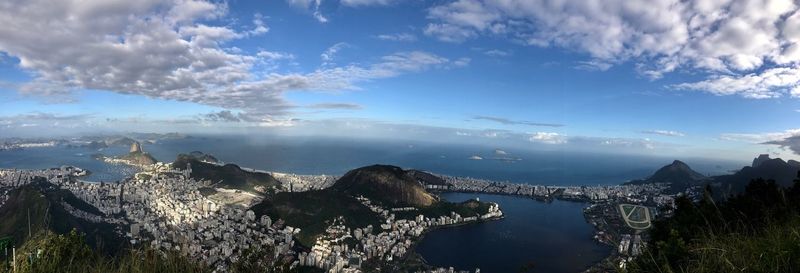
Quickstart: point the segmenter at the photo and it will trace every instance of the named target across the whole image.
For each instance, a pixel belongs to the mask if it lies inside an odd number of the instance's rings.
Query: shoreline
[[[561,198],[555,197],[543,198],[539,198],[532,196],[516,194],[473,191],[465,191],[442,190],[434,192],[438,194],[447,193],[470,193],[511,197],[518,198],[527,199],[548,204],[555,200],[592,205],[594,203],[589,200],[585,200],[572,198]],[[611,242],[607,242],[596,238],[592,238],[592,241],[599,245],[603,245],[611,247],[610,253],[603,258],[593,262],[591,265],[578,272],[583,273],[606,272],[602,270],[610,269],[603,266],[619,256],[615,248],[615,244]],[[587,206],[582,209],[581,213],[583,216],[585,223],[590,225],[594,231],[594,234],[601,232],[608,234],[609,229],[603,229],[595,225],[592,225],[589,220],[589,216],[585,209],[590,206]],[[463,223],[444,227],[438,227],[429,231],[426,231],[423,235],[435,230],[466,225],[473,223],[472,223]],[[484,220],[474,223],[477,224],[495,220],[500,220],[505,219],[506,215],[505,213],[500,219]],[[414,248],[414,253],[418,255],[426,265],[430,265],[420,254],[416,252],[416,248]],[[419,240],[413,244],[415,246],[425,238],[422,235]]]

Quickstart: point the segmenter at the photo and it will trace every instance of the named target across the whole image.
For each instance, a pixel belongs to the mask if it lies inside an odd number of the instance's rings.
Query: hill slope
[[[148,153],[140,151],[135,151],[137,152],[130,152],[129,154],[118,157],[119,159],[123,159],[128,161],[133,164],[140,165],[151,165],[157,163],[158,161]]]
[[[427,207],[432,205],[438,201],[435,196],[427,192],[423,186],[413,177],[401,168],[395,166],[381,165],[373,165],[352,170],[348,172],[338,180],[331,188],[331,190],[340,192],[355,196],[361,195],[375,202],[390,206],[404,206]]]
[[[238,166],[234,164],[228,164],[221,166],[205,162],[191,155],[184,154],[180,154],[172,164],[174,168],[185,170],[190,163],[191,167],[191,177],[198,179],[210,180],[217,187],[255,192],[262,191],[280,184],[278,180],[266,173],[250,172],[243,170]]]
[[[646,179],[640,180],[636,180],[625,183],[633,185],[659,183],[663,183],[670,184],[670,191],[675,192],[680,192],[691,186],[699,185],[706,177],[690,168],[687,164],[681,161],[675,160],[670,164],[663,167],[658,170],[651,176]]]
[[[337,217],[342,216],[347,227],[363,227],[370,225],[377,227],[380,223],[379,219],[375,213],[352,197],[326,189],[303,192],[282,192],[268,196],[260,203],[251,208],[258,216],[267,215],[274,219],[283,219],[287,225],[302,228],[297,240],[307,247],[312,247],[318,237],[332,222]]]
[[[103,214],[91,205],[82,201],[67,190],[62,190],[51,184],[41,180],[10,191],[8,200],[0,209],[0,219],[4,219],[0,223],[0,236],[12,236],[18,246],[28,240],[28,214],[30,214],[30,233],[34,234],[42,230],[49,230],[63,235],[74,229],[87,235],[86,239],[89,244],[105,252],[112,253],[117,251],[126,244],[126,240],[115,233],[116,226],[105,223],[94,223],[75,217],[68,212],[62,203],[66,203],[74,208],[98,215]]]

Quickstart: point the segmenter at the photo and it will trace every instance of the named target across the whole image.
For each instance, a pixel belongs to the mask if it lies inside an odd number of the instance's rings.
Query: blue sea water
[[[100,153],[108,155],[118,155],[127,152],[129,148],[123,147],[112,147],[100,150],[76,147],[58,146],[53,147],[30,148],[0,151],[0,168],[35,169],[42,169],[59,167],[65,165],[74,166],[89,170],[92,174],[83,179],[98,182],[112,182],[120,180],[135,173],[136,169],[128,166],[116,164],[108,164],[93,157],[94,154]]]
[[[557,185],[593,185],[618,184],[631,179],[644,178],[660,167],[669,163],[674,159],[640,156],[578,153],[559,151],[531,151],[503,149],[507,154],[502,156],[516,160],[496,160],[495,149],[504,147],[489,147],[433,144],[420,142],[376,141],[349,139],[227,136],[194,136],[189,138],[160,140],[153,144],[145,143],[142,148],[162,162],[171,162],[181,153],[200,151],[213,155],[222,161],[262,170],[303,174],[317,174],[340,175],[351,169],[374,164],[388,164],[425,170],[447,175],[464,176],[522,183]],[[120,155],[126,153],[129,147],[112,147],[100,151],[84,148],[60,147],[0,151],[0,168],[45,168],[72,165],[89,169],[94,173],[91,178],[97,180],[112,181],[130,174],[130,170],[117,165],[109,165],[93,159],[91,154]],[[736,167],[737,163],[690,159],[686,162],[701,173],[719,174]],[[484,160],[469,160],[472,155],[480,155]]]
[[[584,220],[582,210],[587,204],[556,200],[550,203],[546,203],[527,198],[497,195],[457,193],[446,193],[441,196],[450,201],[459,202],[478,197],[482,201],[498,202],[506,217],[500,220],[436,230],[426,234],[422,241],[417,245],[416,250],[431,265],[472,271],[477,268],[486,273],[520,272],[521,266],[532,265],[532,270],[527,272],[575,273],[580,272],[609,255],[613,248],[593,241],[593,227]]]

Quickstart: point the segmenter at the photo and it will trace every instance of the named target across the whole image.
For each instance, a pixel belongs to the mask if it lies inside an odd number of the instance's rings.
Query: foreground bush
[[[747,187],[744,193],[723,201],[714,201],[709,188],[702,202],[694,203],[684,198],[677,199],[674,217],[655,222],[651,233],[652,238],[645,253],[628,265],[627,272],[701,273],[734,272],[800,272],[800,172],[794,185],[789,188],[781,188],[772,181],[754,180]]]

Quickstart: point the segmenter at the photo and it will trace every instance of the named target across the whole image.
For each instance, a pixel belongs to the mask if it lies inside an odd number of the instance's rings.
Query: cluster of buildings
[[[298,254],[299,265],[315,267],[334,273],[351,272],[360,272],[361,263],[368,259],[375,259],[389,262],[405,257],[413,245],[422,234],[432,228],[466,223],[502,217],[502,212],[497,204],[492,204],[485,215],[463,217],[453,211],[449,216],[442,216],[435,218],[427,217],[421,213],[410,219],[400,219],[393,213],[398,208],[385,208],[374,203],[364,197],[356,197],[359,201],[381,217],[382,223],[378,226],[369,225],[365,227],[352,229],[345,226],[342,218],[338,219],[331,224],[309,252],[302,252]],[[438,269],[432,272],[453,272],[451,267],[450,271],[446,269]],[[407,208],[399,208],[399,211],[414,211]]]
[[[472,192],[495,194],[516,195],[537,198],[558,198],[562,199],[591,201],[593,202],[614,199],[631,199],[633,202],[650,199],[662,203],[670,203],[671,197],[661,194],[669,186],[664,184],[621,185],[589,186],[552,186],[512,183],[465,177],[441,176],[449,184],[445,186],[439,185],[435,185],[436,189],[447,191]]]
[[[7,150],[12,150],[28,148],[34,148],[53,147],[59,144],[59,142],[52,140],[46,141],[7,141],[0,144],[0,151]]]
[[[66,210],[74,216],[93,222],[106,222],[128,227],[126,234],[132,244],[146,243],[157,249],[178,251],[214,266],[222,272],[230,263],[235,262],[243,251],[253,246],[272,246],[276,257],[289,255],[294,244],[293,236],[301,230],[284,225],[282,221],[273,222],[266,214],[257,219],[253,211],[217,203],[201,195],[198,189],[209,182],[190,179],[188,170],[171,170],[164,172],[156,172],[115,183],[94,183],[69,178],[84,171],[70,166],[65,168],[32,171],[8,170],[0,170],[0,186],[16,187],[29,183],[36,177],[45,177],[50,182],[70,191],[77,197],[96,207],[103,215],[84,211],[62,202]]]
[[[271,172],[270,174],[282,184],[283,188],[293,192],[299,192],[311,190],[328,188],[334,184],[338,178],[337,176],[325,175],[301,175],[289,173],[285,173]]]
[[[620,256],[619,263],[619,268],[625,268],[627,263],[631,261],[635,257],[641,254],[643,250],[644,246],[641,235],[637,234],[623,234],[619,243],[617,247],[618,252]]]

